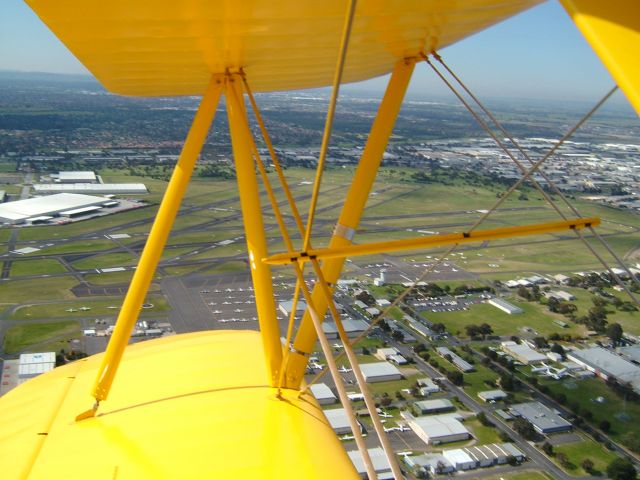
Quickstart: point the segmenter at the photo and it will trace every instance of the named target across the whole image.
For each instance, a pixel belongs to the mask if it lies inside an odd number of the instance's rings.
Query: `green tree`
[[[632,463],[628,459],[624,458],[616,458],[607,466],[606,471],[607,476],[612,480],[637,480],[637,473]]]
[[[581,465],[584,470],[588,473],[589,473],[590,475],[593,470],[594,466],[594,464],[592,460],[588,458],[586,458],[582,460]]]
[[[491,335],[493,332],[492,326],[487,323],[482,323],[479,327],[479,331],[482,335],[483,339],[486,338],[487,335]]]
[[[532,424],[524,418],[520,417],[514,420],[513,427],[515,431],[527,440],[534,440],[537,436],[536,432]]]
[[[610,339],[615,347],[619,344],[623,337],[623,329],[619,323],[612,323],[607,326],[606,334]]]

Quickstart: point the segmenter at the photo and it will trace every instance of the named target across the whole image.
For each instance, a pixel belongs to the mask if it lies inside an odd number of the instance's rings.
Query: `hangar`
[[[113,201],[104,197],[67,193],[61,193],[52,195],[21,200],[0,204],[0,222],[6,223],[17,224],[23,223],[35,218],[45,216],[58,216],[63,214],[63,212],[73,212],[90,207],[98,207],[98,209]]]

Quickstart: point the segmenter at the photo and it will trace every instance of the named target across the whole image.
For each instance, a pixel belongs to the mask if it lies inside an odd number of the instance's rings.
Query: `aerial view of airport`
[[[307,358],[304,382],[362,479],[372,476],[357,444],[362,437],[378,479],[396,479],[375,429],[379,420],[405,479],[563,480],[597,478],[635,480],[640,464],[640,119],[619,92],[556,150],[557,141],[591,108],[594,102],[493,98],[486,102],[501,123],[497,133],[487,133],[453,96],[432,97],[409,94],[403,104],[353,240],[355,246],[374,246],[346,258],[339,281],[329,284],[337,311],[327,311],[321,325],[331,356],[318,342]],[[199,102],[195,97],[129,97],[110,94],[91,76],[0,71],[0,398],[37,376],[105,351],[114,334],[117,320]],[[195,332],[259,329],[260,321],[243,209],[225,103],[223,98],[132,330],[130,345]],[[338,222],[380,103],[379,96],[347,87],[341,92],[316,206],[315,181],[330,93],[329,88],[255,95],[275,148],[260,137],[260,118],[248,117],[272,190],[259,186],[268,255],[294,256],[282,229],[285,224],[301,257],[306,239],[299,227],[313,210],[313,248],[323,251],[342,226]],[[288,351],[292,333],[312,316],[291,263],[302,266],[303,258],[269,265],[281,338]],[[373,419],[346,347],[351,344],[379,417]],[[309,288],[326,286],[314,273],[314,254],[303,273]],[[391,248],[394,241],[433,238],[435,243],[408,248]],[[281,166],[290,190],[278,185]],[[460,240],[437,243],[440,238],[459,234]],[[334,361],[341,382],[328,371]],[[345,386],[349,409],[340,401]],[[488,235],[474,241],[469,232]],[[296,209],[287,201],[289,190]]]
[[[640,274],[640,173],[638,169],[640,123],[622,109],[595,118],[561,150],[546,172],[583,216],[603,218],[597,231],[629,268],[621,268],[604,246],[589,235],[586,242],[612,266],[609,272],[572,231],[422,250],[350,258],[335,293],[350,338],[368,333],[354,346],[393,446],[410,478],[466,472],[466,478],[569,478],[599,475],[618,457],[635,459],[640,449],[640,311],[611,275],[617,275],[630,292],[639,292],[631,276]],[[0,180],[4,202],[0,204],[2,260],[0,332],[4,362],[2,392],[56,365],[104,350],[163,193],[183,133],[165,126],[161,112],[169,108],[174,116],[191,116],[193,101],[158,100],[139,102],[100,94],[95,84],[75,84],[73,78],[26,78],[17,88],[8,74],[2,77],[3,120]],[[518,176],[515,166],[458,109],[415,101],[405,106],[356,236],[358,242],[456,232],[480,219]],[[231,153],[223,139],[226,118],[219,116],[185,198],[132,337],[133,342],[180,333],[214,329],[257,329],[257,320]],[[319,134],[326,93],[301,94],[303,110],[289,111],[286,96],[263,96],[274,137],[287,140],[278,152],[299,209],[304,211],[309,201]],[[329,238],[360,153],[357,142],[376,103],[348,95],[340,104],[349,114],[349,124],[337,126],[315,221],[318,243]],[[492,229],[555,220],[558,215],[530,183],[509,196],[484,222]],[[355,451],[352,432],[328,374],[310,387],[348,451]],[[543,153],[557,124],[535,122],[536,106],[508,113],[527,149]],[[296,281],[289,268],[273,267],[281,330],[286,331]],[[265,205],[270,252],[284,251],[274,216]],[[25,92],[40,92],[41,83],[51,89],[44,111],[27,106]],[[355,388],[351,398],[364,433],[373,428]],[[319,350],[310,359],[306,379],[311,382],[327,363]],[[430,116],[444,117],[454,126],[443,135],[429,132]],[[337,356],[343,348],[330,318],[322,325]],[[25,129],[21,122],[54,116],[57,126]],[[347,386],[356,383],[347,361],[338,361]],[[381,450],[372,443],[372,455],[384,474],[385,462]],[[124,116],[139,116],[141,128],[127,127]],[[74,123],[94,112],[92,123]],[[122,146],[113,147],[105,137],[115,137]],[[371,330],[368,326],[384,312],[384,317]],[[560,198],[539,178],[555,201]],[[413,286],[411,292],[398,301],[405,288]],[[298,319],[306,309],[300,301]]]

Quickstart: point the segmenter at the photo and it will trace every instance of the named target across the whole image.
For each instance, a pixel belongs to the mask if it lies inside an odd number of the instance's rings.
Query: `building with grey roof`
[[[437,347],[436,350],[438,354],[444,358],[448,356],[452,359],[450,360],[457,368],[463,372],[470,372],[475,370],[474,366],[446,347]]]
[[[524,418],[530,422],[538,433],[545,434],[572,430],[572,424],[560,416],[556,411],[551,409],[539,402],[530,402],[513,405],[511,407],[511,412],[515,415]]]
[[[489,300],[488,299],[488,303],[492,305],[506,313],[511,315],[514,314],[519,314],[524,313],[522,309],[500,298],[493,298]]]
[[[360,365],[361,370],[366,382],[372,383],[395,380],[399,380],[402,378],[402,374],[395,366],[388,362],[384,361],[385,362],[365,363]]]
[[[619,382],[629,383],[636,392],[640,393],[640,366],[634,364],[617,355],[611,351],[601,347],[593,347],[581,350],[573,350],[567,353],[567,358],[572,361],[582,366],[604,379],[614,378]]]
[[[333,392],[326,384],[322,383],[317,383],[310,386],[311,392],[316,399],[320,405],[326,405],[336,403],[337,398]]]
[[[631,346],[623,347],[617,349],[618,353],[619,353],[628,360],[636,364],[640,364],[640,345],[636,344]]]
[[[293,307],[293,300],[289,300],[285,301],[280,301],[278,307],[282,314],[288,317],[290,314]],[[303,300],[299,299],[296,305],[296,315],[304,313],[307,307],[306,302]]]
[[[19,358],[18,374],[20,382],[47,372],[55,368],[56,356],[54,352],[45,352],[43,353],[29,353],[21,354]]]
[[[453,465],[456,470],[469,470],[477,468],[477,463],[474,458],[467,453],[464,449],[452,449],[450,450],[444,450],[442,453],[443,457],[451,464]]]
[[[459,416],[452,414],[421,416],[415,417],[404,411],[403,415],[407,421],[408,426],[413,430],[415,434],[428,444],[435,444],[448,443],[467,439],[471,436],[468,430],[460,421]]]
[[[546,356],[529,347],[529,346],[523,343],[519,344],[513,341],[506,341],[501,343],[502,350],[509,354],[518,361],[526,365],[534,363],[539,363],[547,360]]]
[[[394,480],[394,476],[383,449],[378,447],[368,449],[369,456],[377,475],[378,480]],[[359,450],[347,451],[348,455],[355,467],[360,477],[364,479],[368,478],[365,465]]]
[[[93,171],[62,171],[55,175],[50,175],[54,180],[61,183],[93,183],[97,181],[97,177]]]
[[[498,401],[503,400],[509,396],[503,391],[498,389],[496,390],[482,391],[477,394],[479,398],[486,402],[494,402]]]
[[[455,467],[440,453],[425,453],[427,454],[407,456],[403,459],[408,466],[417,470],[422,470],[434,475],[451,473],[455,471]]]
[[[560,301],[572,301],[576,299],[575,295],[571,294],[571,293],[560,290],[552,290],[548,292],[544,292],[543,295],[547,298],[554,298]]]
[[[418,401],[413,404],[417,412],[422,415],[427,414],[434,414],[455,411],[456,409],[452,402],[447,399],[436,399],[432,400],[428,400]]]
[[[440,392],[440,388],[430,377],[424,377],[426,378],[421,378],[417,380],[418,385],[420,388],[420,393],[424,396],[434,393]]]
[[[524,461],[525,455],[516,447],[511,443],[495,444],[478,445],[456,449],[446,450],[443,451],[443,456],[459,470],[467,470],[477,468],[484,468],[507,463],[512,456],[518,461]]]
[[[75,193],[100,195],[109,194],[147,194],[149,189],[142,183],[121,183],[117,184],[111,183],[56,183],[52,184],[34,184],[33,188],[36,194]]]
[[[368,328],[368,324],[362,320],[343,317],[342,320],[342,324],[346,333],[349,338],[355,337],[361,334]],[[322,323],[323,331],[328,339],[335,339],[340,338],[336,324],[332,321],[325,321]]]
[[[0,222],[18,224],[30,221],[30,219],[45,216],[57,216],[63,213],[83,208],[97,206],[101,207],[112,200],[103,197],[66,193],[61,193],[48,196],[38,197],[4,203],[0,204]]]
[[[322,410],[329,423],[337,435],[343,435],[352,433],[351,427],[349,422],[348,417],[344,408],[338,408],[334,409]]]

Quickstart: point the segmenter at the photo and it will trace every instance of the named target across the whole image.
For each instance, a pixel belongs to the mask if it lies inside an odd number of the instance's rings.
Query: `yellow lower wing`
[[[297,399],[297,392],[283,390],[286,402],[276,399],[276,390],[269,387],[259,332],[239,331],[216,331],[186,334],[135,344],[128,348],[112,395],[96,417],[77,422],[73,418],[91,403],[90,388],[102,355],[97,355],[60,368],[32,380],[3,396],[0,412],[0,459],[4,478],[54,479],[58,478],[113,479],[286,479],[326,479],[328,471],[336,479],[359,478],[339,441],[313,398],[307,395]]]

